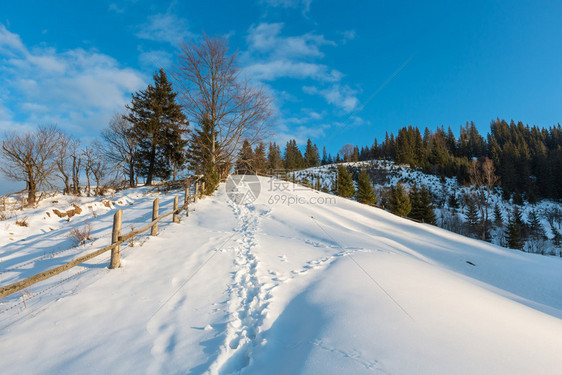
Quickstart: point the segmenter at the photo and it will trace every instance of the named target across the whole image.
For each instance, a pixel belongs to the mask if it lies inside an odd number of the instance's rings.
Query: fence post
[[[205,181],[202,182],[201,195],[203,195],[205,191]]]
[[[173,207],[174,205],[173,212],[173,222],[175,223],[179,223],[178,214],[178,205],[179,197],[177,194],[174,199],[174,202]]]
[[[186,184],[185,197],[185,204],[186,208],[185,209],[186,213],[186,217],[189,216],[189,196],[191,184],[191,181],[188,181]]]
[[[198,197],[199,183],[199,181],[196,181],[195,185],[195,189],[194,202],[196,202]]]
[[[152,221],[154,221],[158,218],[159,204],[159,198],[156,198],[153,203]],[[158,232],[158,223],[155,223],[152,227],[151,232],[151,236],[156,236]]]
[[[117,243],[121,234],[122,220],[122,211],[120,208],[114,215],[112,237],[112,244]],[[110,269],[120,268],[120,245],[116,245],[112,250],[111,254]]]

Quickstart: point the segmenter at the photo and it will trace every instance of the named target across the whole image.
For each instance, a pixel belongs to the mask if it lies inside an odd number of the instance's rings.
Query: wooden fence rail
[[[178,222],[178,216],[184,209],[188,217],[188,206],[190,201],[195,202],[199,193],[201,181],[197,180],[195,183],[195,190],[196,194],[189,196],[191,182],[187,183],[185,191],[184,204],[178,208],[179,197],[176,195],[174,199],[174,207],[172,211],[158,216],[158,198],[154,199],[152,222],[138,229],[121,236],[122,210],[118,210],[114,215],[111,244],[105,247],[88,254],[75,259],[70,262],[45,271],[15,283],[0,287],[0,298],[6,297],[31,286],[39,282],[50,278],[100,255],[111,250],[111,258],[109,268],[113,269],[120,267],[120,245],[138,235],[150,229],[153,236],[157,234],[158,222],[167,217],[173,215],[174,222]]]

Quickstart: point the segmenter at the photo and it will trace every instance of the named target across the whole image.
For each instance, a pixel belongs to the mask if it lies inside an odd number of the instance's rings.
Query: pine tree
[[[315,144],[314,146],[309,138],[308,138],[304,156],[305,166],[306,168],[315,167],[319,165],[319,157],[318,150]]]
[[[208,120],[202,122],[201,126],[195,129],[191,135],[188,145],[186,156],[187,162],[190,169],[192,171],[196,174],[204,174],[211,162],[210,153],[212,146],[212,122]]]
[[[268,161],[268,168],[275,171],[283,168],[283,160],[282,160],[279,146],[274,142],[269,144]]]
[[[239,152],[238,158],[236,162],[236,168],[239,174],[245,174],[254,172],[253,165],[254,158],[254,154],[250,144],[246,138],[243,143],[242,147]]]
[[[478,226],[480,222],[480,217],[478,207],[473,197],[469,196],[466,199],[466,210],[465,215],[467,228],[470,235],[475,236],[478,231]]]
[[[295,139],[288,141],[285,149],[284,160],[285,168],[289,170],[295,170],[304,168],[304,159],[301,152],[298,147]]]
[[[345,198],[349,198],[353,197],[355,193],[355,189],[351,175],[346,167],[338,165],[337,170],[337,177],[336,190],[338,195]]]
[[[452,213],[456,213],[460,206],[460,205],[455,193],[452,193],[449,198],[448,203],[450,209],[452,209]]]
[[[153,75],[154,85],[149,85],[146,90],[141,90],[133,94],[131,104],[126,106],[129,112],[125,118],[133,124],[133,133],[138,141],[138,148],[136,156],[138,174],[146,177],[146,185],[151,185],[154,177],[167,179],[172,172],[176,173],[186,161],[184,150],[187,142],[182,138],[187,131],[187,122],[180,105],[176,103],[176,94],[163,69]]]
[[[501,227],[503,226],[503,216],[500,208],[498,204],[496,202],[494,209],[494,221],[496,225],[496,226]]]
[[[510,215],[509,220],[506,227],[505,234],[506,239],[508,247],[514,249],[522,249],[524,244],[522,237],[521,228],[520,220],[521,222],[521,214],[516,208],[513,213]]]
[[[411,210],[408,216],[412,218],[423,222],[434,225],[436,224],[436,216],[435,216],[433,204],[429,190],[423,186],[421,190],[414,186],[411,190],[409,195],[411,204]]]
[[[369,176],[366,170],[364,168],[359,175],[357,186],[357,192],[356,197],[358,202],[366,204],[375,204],[377,201],[377,196],[375,192]]]
[[[254,151],[254,158],[252,163],[253,165],[253,169],[256,173],[260,173],[262,174],[266,173],[267,167],[267,161],[265,153],[265,148],[264,144],[260,142],[256,147]]]
[[[540,239],[545,237],[544,229],[537,214],[535,210],[531,210],[528,220],[529,220],[528,224],[528,228],[529,236],[535,240]]]
[[[410,199],[404,187],[400,182],[395,187],[391,187],[389,204],[389,208],[392,213],[399,216],[404,217],[410,213],[411,209],[411,204]]]

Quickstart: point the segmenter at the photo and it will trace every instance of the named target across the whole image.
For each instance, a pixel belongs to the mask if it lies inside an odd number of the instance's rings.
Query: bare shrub
[[[28,217],[27,216],[20,219],[16,219],[16,225],[24,227],[28,227],[29,225],[28,221]]]
[[[92,227],[90,223],[84,223],[82,227],[80,228],[74,228],[68,233],[67,237],[70,238],[75,242],[75,246],[82,245],[84,245],[87,241],[91,240],[91,235]]]

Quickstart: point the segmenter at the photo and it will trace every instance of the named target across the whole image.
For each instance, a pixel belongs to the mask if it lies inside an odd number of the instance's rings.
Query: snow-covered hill
[[[198,201],[189,217],[178,224],[169,224],[157,237],[145,238],[144,245],[126,249],[120,270],[107,270],[105,263],[88,266],[82,274],[45,292],[42,304],[0,312],[0,368],[3,374],[39,373],[44,374],[104,373],[196,374],[558,374],[562,366],[562,260],[507,249],[464,237],[432,226],[404,220],[379,209],[290,184],[273,184],[261,177],[261,193],[255,202],[239,206],[229,200],[222,184],[215,196]],[[36,235],[32,247],[42,244],[42,237]]]
[[[474,194],[474,187],[458,185],[456,178],[442,178],[435,175],[427,174],[406,165],[397,165],[390,161],[380,160],[372,161],[340,163],[352,170],[359,170],[365,168],[371,171],[375,189],[379,192],[379,204],[381,199],[381,194],[399,182],[403,183],[406,188],[410,188],[415,185],[419,188],[426,187],[432,194],[438,226],[464,234],[468,234],[461,226],[466,221],[464,197]],[[497,186],[491,193],[489,205],[489,217],[492,222],[491,237],[493,243],[507,246],[504,234],[506,225],[515,207],[520,211],[524,221],[528,221],[532,210],[539,219],[545,238],[537,241],[530,241],[524,246],[524,251],[540,253],[544,255],[562,256],[562,248],[552,243],[554,237],[553,228],[558,232],[562,232],[562,204],[549,200],[543,200],[533,204],[518,205],[512,201],[507,201],[502,198],[501,188]],[[336,164],[294,171],[295,181],[328,191],[332,190],[337,173]],[[499,226],[495,225],[494,209],[496,205],[501,213],[503,225]],[[451,208],[449,200],[453,194],[458,201],[459,207]]]

